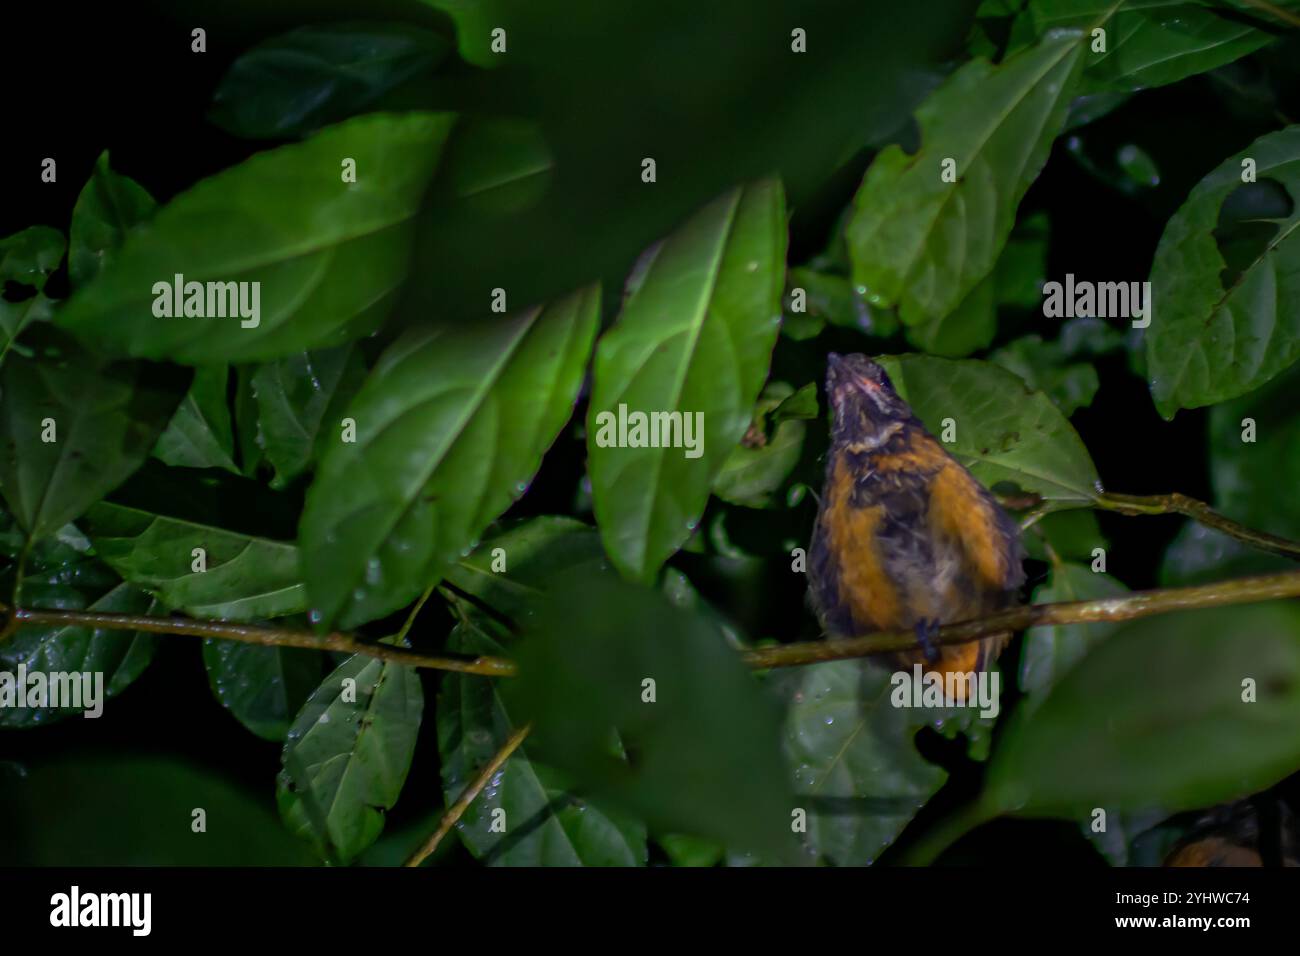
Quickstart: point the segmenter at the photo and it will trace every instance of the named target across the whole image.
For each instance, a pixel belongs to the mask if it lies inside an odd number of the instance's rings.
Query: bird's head
[[[834,413],[832,431],[834,440],[870,448],[878,447],[912,417],[911,409],[898,395],[882,366],[862,354],[841,355],[831,352],[828,357],[826,392]]]

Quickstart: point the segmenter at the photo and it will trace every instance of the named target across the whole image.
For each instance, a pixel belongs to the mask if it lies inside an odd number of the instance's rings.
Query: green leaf
[[[346,412],[356,423],[356,443],[338,442],[325,454],[308,494],[300,529],[305,580],[323,624],[350,627],[399,609],[439,579],[448,567],[527,488],[546,451],[572,413],[594,337],[599,309],[599,288],[590,286],[542,309],[535,308],[500,321],[412,332],[387,350]]]
[[[1083,48],[1076,35],[1050,38],[995,67],[976,59],[957,70],[916,112],[923,144],[911,157],[895,144],[877,154],[855,198],[855,210],[847,232],[855,283],[866,288],[869,303],[897,307],[904,325],[919,325],[950,313],[993,268],[1013,226],[1018,203],[1046,161],[1052,141],[1062,128]],[[956,182],[943,182],[943,163],[954,159]]]
[[[1300,501],[1290,490],[1300,486],[1300,417],[1293,398],[1300,389],[1300,364],[1249,394],[1214,407],[1210,413],[1207,445],[1214,508],[1248,527],[1261,528],[1290,539],[1300,538]],[[1264,552],[1189,520],[1166,552],[1161,575],[1161,585],[1192,584],[1294,568],[1296,563],[1279,555]]]
[[[385,317],[405,276],[413,219],[452,120],[443,114],[376,114],[331,127],[304,142],[265,152],[198,184],[165,205],[150,222],[128,238],[114,260],[59,313],[58,321],[89,341],[136,356],[163,357],[195,363],[273,358],[302,350],[337,345],[373,330]],[[169,291],[177,274],[187,283],[242,283],[249,317],[212,315],[198,316],[154,314],[173,299]],[[356,182],[343,182],[343,160],[356,160]],[[212,295],[214,310],[230,311],[224,296]],[[255,289],[259,308],[250,308]]]
[[[554,169],[554,161],[539,122],[513,117],[478,117],[467,118],[459,127],[447,151],[439,178],[439,188],[458,202],[455,214],[491,219],[515,215],[535,204],[551,185]]]
[[[527,520],[485,537],[478,547],[447,569],[444,580],[500,614],[518,621],[533,610],[557,574],[572,568],[585,566],[594,569],[604,564],[604,554],[596,529],[572,518],[544,516]]]
[[[346,346],[336,349],[300,353],[260,365],[250,380],[257,405],[259,441],[275,471],[272,487],[281,488],[312,467],[324,452],[331,440],[338,441],[344,410],[360,388],[366,376],[364,360],[356,346]]]
[[[819,417],[820,409],[817,394],[818,390],[816,382],[811,382],[796,390],[792,390],[772,411],[770,416],[772,421],[778,424],[785,421],[814,420]]]
[[[529,758],[527,739],[494,778],[489,788],[470,805],[456,832],[475,857],[495,866],[643,866],[647,859],[645,824],[572,793],[570,781],[556,770]],[[494,683],[472,675],[447,674],[438,694],[437,721],[443,785],[447,806],[455,802],[483,766],[499,751],[515,728]],[[461,623],[452,633],[448,649],[463,654],[505,654],[504,648],[475,626]],[[493,820],[505,812],[506,832],[493,832]]]
[[[692,532],[703,511],[715,476],[748,426],[779,330],[786,238],[784,199],[779,184],[769,180],[734,191],[707,206],[655,249],[615,325],[602,337],[597,349],[588,422],[588,464],[598,527],[613,563],[628,577],[647,581]],[[643,414],[679,412],[703,423],[696,437],[698,457],[687,457],[685,447],[617,447],[617,427],[608,425],[609,417],[618,418],[620,406]]]
[[[1055,511],[1045,515],[1031,526],[1022,536],[1028,556],[1040,561],[1052,561],[1047,544],[1059,559],[1089,564],[1089,569],[1095,557],[1093,552],[1095,548],[1109,549],[1109,542],[1101,531],[1095,511],[1088,509]]]
[[[43,290],[50,273],[56,269],[63,256],[66,244],[61,233],[48,227],[35,226],[0,240],[0,361],[7,354],[14,341],[29,324],[39,321],[47,321],[52,318],[54,301],[44,295]],[[35,288],[35,294],[12,301],[4,296],[8,282]]]
[[[0,557],[6,560],[0,578],[0,589],[29,606],[58,610],[92,610],[119,613],[146,614],[153,610],[150,596],[121,582],[112,570],[94,556],[90,541],[73,525],[64,526],[53,536],[31,544],[11,516],[0,511]],[[0,670],[15,674],[20,663],[30,672],[103,673],[103,695],[110,698],[125,689],[146,667],[153,656],[154,638],[150,634],[71,627],[24,627],[0,644]],[[83,711],[30,706],[0,708],[0,727],[32,727]],[[21,579],[17,578],[20,557],[26,550]]]
[[[787,759],[794,770],[796,785],[795,804],[808,810],[805,847],[821,861],[840,866],[862,866],[874,862],[946,780],[946,772],[921,757],[912,740],[928,713],[891,706],[889,670],[866,661],[841,661],[793,669],[776,676],[777,690],[788,703],[784,740]]]
[[[113,258],[127,236],[152,216],[157,204],[146,190],[130,178],[113,172],[109,164],[109,154],[105,151],[99,158],[91,177],[79,196],[72,213],[68,257],[69,277],[73,288],[80,288],[96,277]]]
[[[960,358],[985,348],[991,343],[997,332],[997,319],[996,284],[992,274],[974,287],[954,310],[918,325],[905,327],[905,336],[909,344],[930,354],[953,358]]]
[[[1028,694],[1042,695],[1095,645],[1113,632],[1118,625],[1111,623],[1099,622],[1088,624],[1054,625],[1031,628],[1026,632],[1022,653],[1019,680],[1020,689]],[[1053,565],[1050,580],[1033,591],[1033,603],[1043,603],[1088,600],[1118,596],[1128,593],[1128,588],[1105,572],[1093,572],[1090,566],[1066,562]]]
[[[364,22],[322,23],[300,27],[262,42],[236,59],[218,84],[210,117],[213,123],[235,136],[250,138],[285,138],[299,136],[375,107],[377,102],[412,78],[431,72],[447,53],[449,43],[439,34],[406,23]]]
[[[0,786],[0,814],[7,820],[23,820],[23,826],[5,839],[6,863],[45,867],[252,866],[300,867],[313,863],[310,851],[281,827],[262,790],[238,785],[232,773],[197,766],[193,752],[145,756],[108,748],[66,756],[52,754]],[[209,832],[198,835],[190,829],[195,807],[205,810]]]
[[[477,0],[422,0],[426,5],[445,12],[455,22],[458,50],[461,58],[479,68],[493,68],[501,65],[501,54],[492,49],[492,31],[500,25],[500,18],[505,11],[497,0],[487,5]]]
[[[1167,225],[1156,252],[1151,277],[1151,298],[1157,305],[1146,333],[1146,352],[1152,393],[1159,413],[1170,419],[1179,408],[1195,408],[1233,398],[1260,386],[1300,358],[1300,313],[1286,305],[1300,296],[1300,239],[1296,232],[1300,214],[1300,125],[1261,137],[1204,178]],[[1285,214],[1268,217],[1265,226],[1269,234],[1243,268],[1231,269],[1215,237],[1227,199],[1239,190],[1243,196],[1266,191],[1270,182],[1285,189],[1290,201]],[[1259,183],[1242,185],[1243,159],[1255,161]]]
[[[896,320],[884,309],[873,309],[854,288],[849,279],[808,268],[794,268],[788,272],[787,284],[790,289],[802,289],[806,295],[805,309],[803,313],[787,312],[784,321],[812,318],[845,328],[851,328],[870,335],[887,336],[896,330]]]
[[[44,344],[35,356],[10,355],[0,370],[0,487],[15,517],[34,539],[49,534],[75,518],[132,474],[145,460],[174,411],[188,383],[188,373],[140,362],[103,362],[63,343]]]
[[[25,667],[28,675],[39,671],[51,680],[53,674],[72,674],[85,692],[82,674],[91,674],[100,685],[91,689],[92,695],[101,695],[95,705],[103,712],[104,698],[117,696],[146,669],[153,656],[154,635],[129,631],[108,631],[85,627],[23,627],[0,646],[0,672],[17,675],[19,665]],[[154,604],[147,594],[127,584],[115,584],[93,600],[88,600],[85,572],[75,569],[75,562],[50,562],[40,553],[30,556],[23,593],[30,603],[48,610],[88,610],[111,614],[148,614]],[[0,709],[0,728],[35,727],[62,717],[77,717],[90,708],[91,701],[83,699],[83,709],[70,709],[5,706]],[[101,590],[91,587],[90,594]]]
[[[234,431],[242,464],[242,475],[255,478],[264,459],[264,453],[261,444],[259,413],[252,382],[256,366],[243,365],[235,369],[236,380],[233,419]]]
[[[1079,408],[1089,406],[1100,386],[1100,381],[1094,366],[1088,362],[1068,362],[1057,342],[1045,342],[1039,335],[1028,335],[1012,341],[989,356],[990,361],[1015,374],[1030,388],[1047,394],[1065,416],[1069,416]]]
[[[1200,610],[1150,618],[1123,626],[1080,661],[1033,711],[1017,710],[1003,732],[991,759],[983,805],[987,811],[1081,819],[1096,806],[1123,812],[1159,806],[1172,812],[1203,807],[1264,790],[1291,774],[1300,763],[1300,607],[1276,601],[1270,604]],[[1258,700],[1245,703],[1243,681],[1253,680]]]
[[[126,580],[149,591],[170,608],[197,617],[244,621],[285,616],[306,611],[307,595],[299,574],[298,549],[291,543],[250,536],[102,501],[90,509],[82,523],[94,542],[100,557]],[[194,572],[195,547],[204,549],[207,571]]]
[[[727,849],[718,841],[678,834],[659,834],[654,839],[668,856],[675,867],[712,867],[722,862]]]
[[[944,419],[950,419],[956,424],[955,439],[945,447],[989,489],[1005,482],[1053,502],[1085,502],[1094,498],[1101,488],[1097,473],[1085,447],[1063,413],[1042,393],[1029,390],[1017,377],[993,364],[972,360],[954,360],[918,355],[878,357],[899,393],[933,434],[942,438]]]
[[[68,245],[59,230],[44,226],[34,226],[0,240],[0,279],[34,287],[38,292],[43,290],[50,274],[56,270]]]
[[[1200,2],[1166,0],[1031,0],[1028,12],[1039,35],[1061,28],[1106,29],[1105,52],[1092,52],[1092,36],[1087,37],[1081,92],[1126,91],[1165,85],[1229,63],[1269,43],[1273,36],[1235,18],[1229,19]]]
[[[218,700],[245,727],[261,738],[277,742],[284,741],[296,714],[321,681],[324,657],[320,652],[306,649],[253,645],[234,641],[205,640],[203,650],[203,658],[212,691]]]
[[[712,492],[725,501],[754,508],[765,508],[771,504],[773,494],[785,481],[799,460],[806,430],[803,420],[817,417],[816,387],[813,383],[796,393],[787,383],[769,383],[757,404],[753,423],[739,445],[733,449],[714,480]],[[767,427],[769,421],[775,424],[774,428]]]
[[[659,592],[584,568],[557,579],[537,610],[523,639],[515,647],[521,675],[500,687],[515,722],[533,721],[529,755],[571,773],[584,794],[646,820],[658,832],[690,833],[787,863],[798,860],[791,836],[792,803],[787,772],[779,752],[779,712],[707,616],[675,608]]]
[[[234,436],[227,396],[229,367],[225,365],[197,367],[189,392],[180,404],[154,450],[154,455],[168,465],[196,468],[216,467],[240,474],[234,460]]]
[[[283,820],[294,834],[310,840],[323,858],[347,864],[382,833],[385,812],[395,805],[410,767],[423,710],[423,694],[416,669],[358,654],[349,658],[322,682],[293,721],[282,752],[282,769],[277,778],[277,800]]]

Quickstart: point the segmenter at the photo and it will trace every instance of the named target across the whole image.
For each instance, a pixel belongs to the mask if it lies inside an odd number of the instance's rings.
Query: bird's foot
[[[915,630],[917,637],[917,642],[925,657],[927,664],[932,666],[938,661],[940,649],[937,638],[940,625],[937,619],[926,620],[922,619],[915,624]]]

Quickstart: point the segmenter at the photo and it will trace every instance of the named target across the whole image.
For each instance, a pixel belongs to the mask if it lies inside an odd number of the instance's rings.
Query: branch
[[[484,656],[470,658],[447,655],[429,655],[396,646],[366,642],[344,632],[318,635],[313,632],[174,617],[169,618],[86,611],[11,609],[0,607],[9,617],[0,636],[1,643],[19,628],[26,626],[75,627],[195,636],[271,646],[292,647],[360,654],[419,667],[491,676],[511,676],[516,672],[513,662],[500,658]]]
[[[1300,543],[1244,526],[1221,514],[1205,503],[1178,493],[1144,496],[1104,493],[1095,498],[1094,505],[1100,508],[1130,515],[1180,514],[1259,549],[1300,560]]]
[[[1127,515],[1147,515],[1180,514],[1261,550],[1300,560],[1300,543],[1245,526],[1221,514],[1205,503],[1176,492],[1162,495],[1129,495],[1114,493],[1101,493],[1089,501],[1089,506]],[[1021,529],[1026,530],[1053,510],[1048,502],[1038,495],[998,496],[999,503],[1005,508],[1018,511],[1030,509],[1021,519]]]
[[[1117,622],[1171,612],[1300,596],[1300,570],[1250,577],[1191,587],[1158,589],[1105,599],[1021,606],[1008,609],[983,618],[940,627],[935,642],[941,644],[959,644],[1001,633],[1038,626],[1098,622]],[[814,641],[745,650],[740,656],[752,668],[784,667],[855,658],[916,647],[916,633],[912,630],[896,630],[852,638]]]
[[[983,618],[942,626],[935,639],[939,644],[958,644],[1009,631],[1047,625],[1121,621],[1177,611],[1245,603],[1300,596],[1300,570],[1186,587],[1149,590],[1106,599],[1019,606]],[[484,655],[472,658],[447,655],[429,655],[390,645],[365,642],[343,632],[319,636],[310,632],[177,618],[164,618],[83,611],[51,611],[16,609],[0,635],[0,642],[20,626],[36,625],[136,631],[206,637],[247,643],[357,653],[418,667],[498,677],[516,676],[516,665],[509,659]],[[803,642],[741,651],[740,657],[750,668],[765,669],[864,657],[916,647],[916,636],[913,630],[896,630],[852,638]]]
[[[530,722],[514,733],[481,771],[444,815],[438,827],[425,843],[404,863],[405,867],[417,867],[436,850],[442,839],[460,819],[474,800],[528,735],[532,727]]]

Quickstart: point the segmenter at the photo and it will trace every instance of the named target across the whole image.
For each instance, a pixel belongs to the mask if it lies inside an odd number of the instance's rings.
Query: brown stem
[[[86,611],[38,610],[18,608],[11,611],[4,633],[23,626],[81,627],[96,629],[141,631],[150,633],[196,636],[272,646],[293,647],[362,654],[413,666],[491,676],[512,676],[515,672],[514,662],[487,656],[466,658],[444,655],[428,655],[397,646],[365,642],[345,633],[317,634],[305,631],[172,617],[168,618]]]
[[[1244,526],[1217,512],[1207,504],[1179,493],[1144,496],[1103,493],[1094,500],[1095,506],[1127,515],[1180,514],[1262,550],[1300,560],[1300,543]]]
[[[935,639],[942,644],[964,643],[995,634],[1036,626],[1106,621],[1115,622],[1176,611],[1300,596],[1300,570],[1187,587],[1159,589],[1099,600],[1020,606],[979,619],[942,626]],[[23,625],[70,626],[198,636],[276,646],[299,647],[364,654],[413,666],[491,676],[514,676],[517,671],[513,660],[489,656],[465,658],[424,654],[391,645],[367,643],[341,632],[317,637],[314,633],[226,623],[81,611],[50,611],[14,609],[0,638]],[[793,666],[868,656],[913,648],[917,639],[913,630],[897,630],[844,639],[811,641],[742,651],[741,659],[754,669]]]
[[[531,723],[517,730],[485,766],[443,816],[437,828],[427,841],[408,858],[404,865],[408,867],[417,867],[434,852],[444,837],[460,819],[474,800],[524,740],[532,729]]]
[[[984,618],[942,626],[935,640],[941,644],[959,644],[995,634],[1038,626],[1110,621],[1116,622],[1176,611],[1300,596],[1300,571],[1289,571],[1189,587],[1159,589],[1104,599],[1022,606],[1005,610]],[[896,630],[852,638],[813,641],[746,650],[740,656],[752,668],[784,667],[855,658],[912,648],[917,643],[914,630]]]

